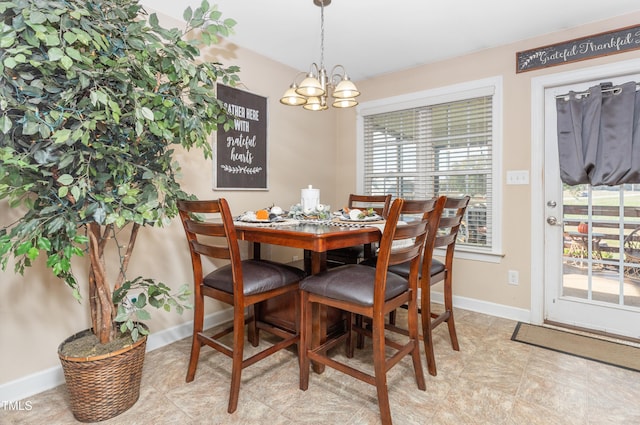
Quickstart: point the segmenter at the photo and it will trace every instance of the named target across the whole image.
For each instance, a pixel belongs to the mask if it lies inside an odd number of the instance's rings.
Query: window
[[[363,104],[359,112],[359,137],[361,177],[358,187],[366,194],[388,194],[409,199],[418,199],[444,195],[457,197],[470,194],[471,199],[460,235],[458,249],[486,253],[500,253],[499,240],[496,225],[499,193],[495,189],[500,177],[497,158],[500,136],[499,127],[501,79],[494,78],[401,97]]]

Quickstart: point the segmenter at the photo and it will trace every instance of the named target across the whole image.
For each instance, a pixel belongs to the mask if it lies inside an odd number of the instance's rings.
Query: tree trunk
[[[88,227],[90,263],[89,278],[89,290],[90,308],[93,331],[102,344],[112,341],[116,334],[117,329],[114,320],[117,314],[117,307],[113,303],[113,290],[119,288],[126,279],[126,272],[140,226],[135,222],[132,227],[125,253],[121,256],[120,260],[118,277],[113,288],[109,282],[104,257],[105,247],[113,232],[113,225],[103,227],[96,223],[90,223]]]
[[[100,343],[105,344],[111,341],[115,335],[115,330],[113,320],[115,318],[116,310],[113,304],[111,290],[105,268],[104,253],[104,244],[108,229],[103,233],[100,225],[96,223],[90,223],[88,226],[90,262],[89,282],[90,304],[92,322],[94,334],[98,337]]]

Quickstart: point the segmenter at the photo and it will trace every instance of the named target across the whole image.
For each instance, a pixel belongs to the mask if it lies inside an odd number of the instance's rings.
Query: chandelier
[[[332,90],[333,101],[332,106],[338,108],[347,108],[359,104],[355,99],[360,93],[353,82],[349,79],[343,66],[338,64],[332,68],[331,73],[327,73],[324,64],[324,7],[330,4],[332,0],[313,0],[314,4],[321,8],[321,45],[320,66],[313,62],[308,73],[301,72],[295,78],[289,89],[286,90],[279,102],[291,106],[301,106],[305,109],[315,111],[328,110],[328,93]],[[298,80],[303,74],[307,76],[298,84]]]

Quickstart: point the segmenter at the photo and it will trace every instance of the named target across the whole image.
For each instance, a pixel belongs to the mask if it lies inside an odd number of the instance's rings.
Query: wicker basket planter
[[[59,357],[61,361],[70,398],[71,409],[76,419],[82,422],[97,422],[109,419],[122,413],[131,407],[139,398],[141,378],[146,347],[146,335],[133,344],[120,350],[108,354],[92,357],[69,357],[62,354],[60,350],[64,344],[86,334],[91,330],[85,330],[70,337],[61,344],[58,350]]]

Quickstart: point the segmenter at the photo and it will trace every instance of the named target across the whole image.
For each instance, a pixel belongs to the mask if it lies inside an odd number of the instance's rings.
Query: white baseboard
[[[0,385],[0,403],[10,403],[22,400],[28,397],[58,386],[64,383],[64,377],[61,365],[31,374],[22,378]]]
[[[148,352],[165,346],[177,341],[191,336],[193,327],[193,321],[189,321],[180,325],[158,332],[152,333],[148,338],[146,351]],[[204,329],[208,329],[229,321],[233,319],[233,308],[226,308],[228,309],[221,310],[206,316],[204,320]]]
[[[0,402],[15,402],[58,386],[64,383],[64,377],[61,366],[57,366],[0,385]],[[517,321],[530,322],[530,312],[531,311],[464,297],[453,296],[454,307]],[[177,326],[151,334],[147,342],[147,351],[152,351],[182,339],[190,336],[192,331],[192,322],[190,321]],[[205,316],[205,329],[232,320],[232,309],[227,309]],[[432,297],[433,302],[443,304],[443,294],[433,292]]]
[[[7,402],[15,402],[39,393],[56,387],[64,383],[64,375],[61,366],[56,366],[0,385],[0,403]],[[177,341],[191,336],[193,323],[194,322],[190,321],[177,326],[153,333],[148,337],[146,351],[148,352],[165,346]],[[205,329],[215,326],[233,319],[233,309],[227,309],[206,315],[204,325]]]
[[[453,296],[453,302],[454,308],[468,310],[488,315],[517,321],[530,322],[531,314],[530,310],[523,309],[494,303],[465,297]],[[444,298],[442,293],[433,292],[431,295],[432,302],[440,304],[444,304]]]

